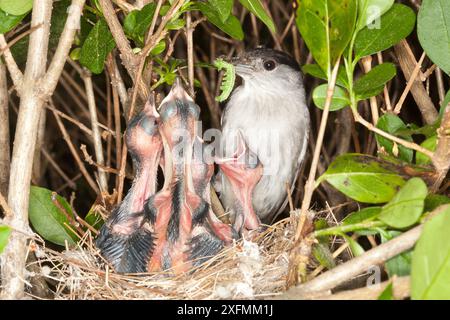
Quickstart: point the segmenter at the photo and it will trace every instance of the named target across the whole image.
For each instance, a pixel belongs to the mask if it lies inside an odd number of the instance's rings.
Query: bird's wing
[[[304,144],[297,161],[296,171],[291,184],[290,185],[291,194],[293,191],[303,164],[304,166],[304,159],[309,139],[309,130],[307,130],[306,135],[306,141],[305,139]],[[286,207],[288,203],[288,199],[289,195],[287,195],[282,205],[275,215],[273,216],[271,220],[271,224],[275,221],[278,216],[283,212]]]

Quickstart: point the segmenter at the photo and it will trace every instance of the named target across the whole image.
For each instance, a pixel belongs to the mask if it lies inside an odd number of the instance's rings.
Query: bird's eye
[[[265,70],[270,71],[274,69],[276,65],[275,61],[271,60],[267,60],[265,61],[264,61],[263,65]]]

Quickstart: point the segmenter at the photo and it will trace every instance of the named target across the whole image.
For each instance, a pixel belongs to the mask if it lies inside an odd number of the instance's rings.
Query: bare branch
[[[0,34],[0,51],[3,53],[6,65],[10,74],[17,91],[20,93],[20,90],[23,78],[23,75],[12,55],[12,54],[6,41],[3,34]]]
[[[376,125],[378,121],[379,117],[379,113],[378,108],[377,99],[375,96],[370,98],[370,105],[372,117],[372,121],[374,125]],[[362,59],[362,61],[363,67],[365,72],[368,73],[372,70],[372,56],[368,56]]]
[[[394,109],[394,114],[399,114],[406,98],[412,86],[416,80],[418,76],[422,66],[422,64],[426,55],[425,52],[424,52],[411,73],[411,75],[403,92],[397,104]]]
[[[6,73],[6,68],[4,64],[0,60],[0,192],[7,196],[8,185],[9,181],[10,159],[10,142],[9,123],[8,100],[8,95]]]
[[[436,149],[432,158],[433,165],[434,165],[438,174],[438,178],[437,179],[432,187],[432,190],[435,191],[439,188],[442,182],[445,178],[450,168],[450,102],[446,107],[442,120],[440,128],[437,131],[438,137],[438,141]]]
[[[52,7],[53,0],[41,0],[38,5],[33,5],[31,28],[42,25],[30,34],[26,69],[21,82],[20,97],[20,105],[16,129],[10,174],[10,182],[8,196],[8,201],[15,216],[4,220],[16,229],[23,230],[29,229],[28,222],[28,208],[30,183],[40,115],[46,98],[51,95],[63,66],[75,33],[73,26],[78,24],[84,0],[72,0],[72,5],[79,6],[69,13],[55,57],[50,68],[49,76],[45,78],[51,83],[39,81],[45,77],[45,72],[49,38]],[[1,298],[16,299],[23,297],[24,291],[25,268],[27,249],[27,237],[19,233],[13,233],[3,254],[4,258],[1,265],[3,290]],[[9,51],[5,50],[5,57]]]
[[[122,27],[114,11],[114,8],[110,0],[99,0],[100,5],[103,11],[104,16],[107,23],[113,36],[117,46],[120,52],[120,56],[123,63],[128,72],[132,78],[132,79],[136,79],[137,65],[137,59],[133,52],[128,40],[125,35]]]
[[[97,162],[102,166],[104,166],[104,160],[102,144],[100,130],[98,125],[97,112],[91,74],[87,71],[82,73],[82,77],[85,84],[86,93],[87,97],[90,115],[91,125],[93,137],[95,154]],[[108,188],[107,179],[105,171],[99,167],[98,169],[100,189],[104,192],[107,192]]]
[[[52,94],[58,82],[59,78],[68,56],[76,32],[80,27],[80,19],[85,0],[72,0],[72,4],[69,8],[69,13],[54,56],[46,74],[40,83],[42,92],[47,98]]]
[[[287,291],[291,294],[295,294],[299,297],[305,294],[330,290],[342,283],[366,271],[372,267],[382,263],[395,256],[413,247],[416,241],[419,239],[423,226],[421,225],[410,230],[388,242],[368,251],[363,254],[348,261],[320,275],[314,279],[306,283],[290,289]]]
[[[371,123],[366,120],[355,110],[353,110],[354,114],[355,121],[361,124],[371,131],[372,131],[386,138],[406,147],[413,150],[418,151],[426,155],[431,158],[433,158],[433,152],[432,152],[417,144],[413,142],[407,141],[405,140],[392,135],[376,127]]]
[[[409,275],[404,277],[394,277],[387,281],[382,282],[382,283],[351,290],[343,291],[339,292],[335,294],[313,294],[309,296],[301,297],[305,299],[324,300],[377,300],[380,295],[386,288],[390,284],[392,284],[393,296],[395,300],[401,300],[410,297],[410,279]],[[280,299],[281,297],[284,299],[299,299],[299,296],[286,297],[284,294],[273,299]]]
[[[36,91],[36,83],[44,74],[46,65],[52,5],[52,0],[42,0],[39,6],[33,6],[31,26],[43,25],[30,35],[27,64],[21,85],[20,94],[21,98],[14,143],[11,165],[10,183],[8,194],[8,200],[14,215],[5,219],[7,223],[18,229],[24,230],[28,229],[28,211],[29,191],[35,146],[40,113],[43,103]],[[13,233],[3,254],[4,258],[1,266],[3,287],[2,298],[9,299],[21,298],[24,293],[25,268],[27,248],[27,237],[19,233]]]
[[[190,92],[191,96],[194,96],[194,60],[193,49],[194,51],[193,36],[194,28],[192,28],[192,22],[191,13],[189,12],[187,13],[186,14],[186,32],[187,44],[188,66],[188,76],[190,88],[189,92]]]
[[[79,156],[79,155],[70,138],[65,127],[60,118],[54,107],[53,109],[53,113],[57,122],[59,128],[75,160],[78,165],[81,172],[92,189],[97,193],[99,192],[98,188],[94,180],[92,179],[82,161]]]
[[[370,250],[322,274],[310,281],[290,289],[283,295],[278,298],[296,297],[296,300],[313,293],[325,292],[334,288],[340,284],[353,278],[366,271],[372,267],[383,263],[399,254],[412,248],[420,237],[423,227],[423,223],[397,237]],[[429,219],[443,212],[450,207],[450,205],[443,205],[434,210],[430,215]]]
[[[329,111],[336,82],[339,66],[339,60],[334,67],[333,71],[331,75],[330,82],[328,86],[327,95],[317,139],[310,171],[308,179],[305,185],[305,193],[304,198],[302,202],[301,213],[300,221],[296,232],[295,241],[299,240],[303,228],[303,224],[306,218],[306,213],[309,209],[310,202],[311,200],[314,187],[315,177],[319,160],[322,144],[326,127]]]
[[[438,114],[435,107],[430,98],[420,79],[416,78],[413,82],[411,86],[411,92],[416,102],[426,124],[430,124],[434,123],[437,118]],[[415,68],[417,64],[417,62],[413,55],[412,56],[410,52],[411,50],[406,40],[402,40],[400,43],[395,46],[395,51],[399,61],[402,70],[406,79],[411,79]]]

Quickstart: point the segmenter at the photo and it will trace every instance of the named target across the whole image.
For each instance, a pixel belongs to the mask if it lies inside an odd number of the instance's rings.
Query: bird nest
[[[55,299],[257,299],[279,294],[285,290],[289,261],[289,250],[292,246],[294,235],[291,219],[287,218],[267,228],[264,232],[251,234],[247,237],[252,239],[242,239],[227,247],[218,254],[199,267],[186,274],[175,276],[170,274],[170,270],[165,272],[127,275],[115,273],[99,254],[99,250],[94,245],[94,239],[88,231],[75,248],[68,248],[62,252],[57,252],[41,245],[35,245],[35,251],[38,265],[42,275],[49,283],[53,284]]]

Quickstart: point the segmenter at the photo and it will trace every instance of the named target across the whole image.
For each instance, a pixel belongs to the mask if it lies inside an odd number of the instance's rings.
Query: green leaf
[[[210,5],[206,3],[198,2],[193,7],[194,10],[200,10],[207,19],[210,22],[227,34],[237,40],[243,40],[244,36],[243,30],[239,20],[235,16],[231,15],[228,18],[225,22],[222,22],[219,16],[215,10]]]
[[[125,34],[136,42],[140,46],[144,46],[144,40],[145,34],[151,24],[156,8],[156,3],[149,3],[140,10],[133,10],[125,17],[124,22],[124,30]]]
[[[443,116],[446,108],[450,102],[450,90],[449,90],[444,98],[444,100],[441,105],[439,113],[439,117],[441,120]]]
[[[151,50],[151,54],[154,55],[158,55],[162,53],[165,49],[166,48],[166,44],[164,40],[162,40]]]
[[[276,28],[274,23],[267,12],[266,11],[260,0],[239,0],[242,5],[248,10],[261,20],[269,29],[271,31],[274,33],[276,32]]]
[[[400,145],[396,145],[396,148],[398,148],[398,154],[395,154],[397,150],[394,150],[394,142],[386,138],[376,134],[376,139],[379,145],[383,147],[385,151],[394,156],[398,157],[404,161],[411,163],[413,158],[413,150]],[[377,125],[377,129],[378,128],[388,133],[398,136],[397,132],[400,130],[407,129],[407,127],[404,123],[398,116],[388,113],[379,118]],[[401,138],[408,141],[413,141],[411,135],[401,135]]]
[[[365,251],[362,247],[357,241],[350,237],[344,234],[341,234],[342,237],[348,242],[350,250],[351,250],[354,256],[358,256],[362,255]]]
[[[382,207],[373,206],[375,207],[369,207],[362,209],[359,211],[351,213],[346,217],[343,219],[342,223],[345,225],[350,225],[365,222],[374,220],[378,215],[381,211]]]
[[[80,59],[81,49],[81,48],[77,47],[79,48],[74,48],[70,53],[69,55],[70,57],[73,61],[76,61]]]
[[[70,0],[61,0],[54,2],[50,26],[49,49],[50,54],[56,48],[58,43],[66,21],[68,14],[68,8],[71,2]],[[28,50],[29,36],[27,35],[16,43],[11,47],[11,51],[16,61],[19,66],[26,63]]]
[[[449,204],[450,202],[450,197],[443,195],[429,194],[425,199],[425,203],[424,212],[430,212],[442,205]]]
[[[88,16],[90,16],[90,13],[88,12],[83,12],[83,15],[80,20],[80,31],[78,35],[80,44],[81,46],[89,35],[90,31],[92,30],[93,26],[89,21]],[[92,17],[92,19],[95,19],[95,17]]]
[[[343,219],[342,224],[345,225],[350,225],[367,222],[375,220],[378,215],[381,211],[382,207],[368,207],[356,212],[351,213]],[[368,229],[362,229],[355,231],[356,234],[365,236],[370,235],[379,234],[379,228],[370,228]]]
[[[320,218],[315,221],[314,222],[314,230],[319,230],[324,229],[329,227],[329,225],[326,219]],[[316,239],[321,243],[328,246],[329,244],[329,236],[320,236]]]
[[[316,64],[307,64],[302,67],[302,72],[305,74],[309,74],[315,77],[320,79],[327,80],[327,76],[321,68]],[[336,83],[342,87],[347,88],[348,88],[348,81],[345,69],[342,65],[339,69],[338,72],[337,81]]]
[[[415,300],[442,299],[450,299],[450,226],[450,206],[438,209],[443,211],[429,221],[425,223],[422,233],[413,253],[411,275],[411,298]]]
[[[360,154],[344,154],[336,158],[330,165],[325,173],[317,180],[317,184],[325,180],[345,195],[359,202],[372,203],[382,203],[390,201],[404,183],[403,178],[396,172],[396,168],[391,164],[374,157]]]
[[[217,14],[222,22],[225,23],[231,14],[233,6],[233,0],[208,0],[209,4],[210,2],[211,7],[215,8]]]
[[[101,215],[97,213],[96,209],[97,205],[93,205],[90,210],[86,216],[84,220],[90,225],[96,229],[97,230],[98,230],[103,226],[104,222],[104,221]]]
[[[378,65],[371,70],[360,78],[354,83],[354,90],[357,97],[360,100],[366,99],[377,95],[382,92],[384,87],[386,83],[392,79],[396,74],[396,70],[395,66],[391,63],[382,63],[384,64]]]
[[[366,27],[359,32],[356,38],[354,48],[357,59],[365,56],[374,54],[380,51],[386,50],[408,36],[414,28],[415,24],[415,15],[413,10],[407,6],[399,4],[394,4],[391,9],[380,18],[380,28],[374,28],[370,29]]]
[[[338,86],[336,86],[334,91],[332,100],[330,108],[330,111],[336,111],[341,109],[351,104],[350,102],[347,91]],[[328,88],[328,84],[322,84],[314,89],[313,94],[313,100],[315,105],[320,109],[324,109],[327,93]]]
[[[394,300],[393,293],[393,286],[392,281],[391,284],[390,282],[379,296],[377,300]]]
[[[350,41],[355,27],[357,10],[357,4],[356,0],[298,0],[298,5],[296,23],[299,30],[307,46],[317,63],[327,75],[327,78],[331,73],[331,66],[334,65],[345,49]]]
[[[6,12],[7,13],[14,15],[21,15],[25,14],[30,11],[33,5],[33,0],[0,0],[0,9]]]
[[[336,264],[333,257],[331,252],[327,245],[320,243],[316,244],[314,244],[312,248],[312,252],[317,261],[324,267],[328,269],[330,269],[334,268]]]
[[[61,0],[53,3],[53,8],[50,29],[49,48],[56,48],[59,42],[60,37],[63,31],[67,18],[69,10],[69,6],[71,5],[71,0]]]
[[[424,206],[424,201],[428,192],[425,182],[419,178],[412,178],[405,184],[389,203],[384,206],[378,218],[380,220],[384,222],[388,225],[395,228],[400,228],[398,229],[409,227],[417,222],[423,212]]]
[[[175,19],[171,21],[166,25],[166,29],[171,30],[178,30],[184,27],[185,25],[185,20],[183,19]]]
[[[11,233],[11,228],[7,226],[3,225],[0,225],[0,254],[1,254],[8,243],[8,240]]]
[[[445,72],[450,76],[450,1],[446,0],[423,0],[419,11],[418,18],[417,31],[420,43],[430,59]]]
[[[400,276],[406,276],[410,274],[411,267],[412,253],[412,249],[402,253],[388,260],[385,264],[386,270],[390,278],[395,275]],[[384,231],[380,233],[382,242],[383,243],[387,242],[398,236],[402,234],[400,231]]]
[[[115,47],[115,43],[111,33],[105,20],[101,18],[95,25],[90,32],[83,45],[81,49],[80,62],[83,66],[87,67],[92,73],[98,74],[102,72],[104,67],[104,62],[107,56]]]
[[[69,224],[69,221],[65,214],[58,208],[52,200],[52,191],[40,187],[32,186],[30,190],[29,217],[31,223],[34,229],[45,239],[53,243],[60,245],[65,245],[65,241],[67,241],[69,245],[74,245],[77,238],[64,224]],[[65,199],[57,195],[56,198],[59,203],[63,206],[68,214],[72,216],[72,211],[70,206]]]
[[[433,151],[435,151],[437,143],[437,135],[434,135],[421,143],[421,146],[428,150]],[[416,164],[421,165],[426,165],[431,163],[431,159],[427,156],[421,152],[417,152],[416,155]]]
[[[370,25],[377,19],[391,8],[394,3],[394,0],[359,0],[358,11],[358,20],[356,30],[358,31],[364,28],[365,26]]]
[[[4,11],[0,9],[0,34],[4,34],[11,30],[22,21],[26,14],[18,15],[14,15],[7,13]]]

